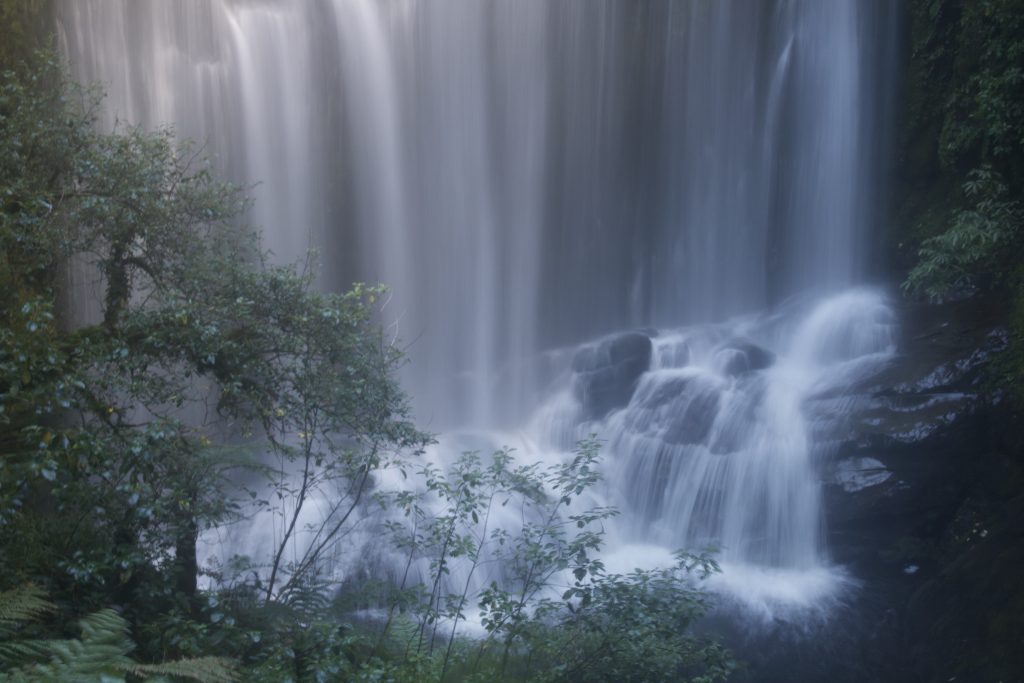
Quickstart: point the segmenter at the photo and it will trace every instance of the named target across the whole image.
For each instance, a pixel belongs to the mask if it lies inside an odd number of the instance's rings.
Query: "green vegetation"
[[[1005,386],[1019,386],[1024,369],[1024,199],[1024,3],[1020,0],[915,0],[909,4],[912,46],[907,83],[907,109],[904,139],[902,221],[907,227],[901,239],[916,255],[907,254],[905,290],[935,298],[980,293],[1006,300],[1009,313],[1010,348],[1000,365]]]
[[[905,647],[924,680],[1012,680],[1020,677],[1022,663],[1017,642],[1024,599],[1017,576],[1024,550],[1019,532],[1024,516],[1021,493],[1024,440],[1020,419],[1024,398],[1024,2],[1018,0],[911,0],[908,4],[912,45],[906,84],[907,100],[900,193],[901,223],[896,239],[902,243],[907,292],[935,298],[975,298],[975,303],[947,308],[976,311],[950,319],[949,334],[969,336],[969,326],[1006,328],[1009,344],[988,367],[991,383],[974,416],[958,416],[957,425],[940,433],[940,440],[957,444],[949,453],[955,464],[958,509],[916,530],[911,551],[935,567],[906,605]]]
[[[101,99],[95,91],[70,84],[53,58],[43,56],[0,75],[0,363],[0,680],[401,681],[716,681],[725,679],[732,665],[721,647],[691,636],[689,626],[709,608],[695,581],[717,569],[711,558],[682,555],[671,569],[608,574],[599,558],[608,508],[586,508],[584,496],[598,481],[598,444],[584,441],[574,457],[559,465],[517,464],[507,451],[486,458],[470,453],[444,472],[418,459],[431,439],[413,426],[394,374],[403,357],[373,321],[381,289],[357,285],[344,295],[317,292],[314,267],[272,267],[254,235],[238,227],[247,203],[238,189],[215,180],[196,149],[177,143],[171,130],[97,133],[93,122]],[[358,524],[392,541],[386,551],[404,559],[404,576],[337,585],[330,570]],[[202,532],[256,516],[275,527],[274,545],[261,557],[231,557],[200,567],[196,544]],[[411,483],[401,491],[384,490],[380,473],[398,471]],[[471,639],[459,628],[478,615],[483,631]]]
[[[0,681],[6,682],[47,680],[56,681],[73,680],[120,679],[129,674],[138,680],[157,681],[170,677],[214,683],[226,683],[234,679],[233,664],[228,660],[210,657],[147,665],[133,662],[128,656],[134,647],[128,636],[128,624],[118,613],[110,609],[101,610],[80,620],[81,637],[73,639],[28,639],[17,635],[45,614],[55,611],[55,606],[45,600],[39,588],[27,587],[0,594],[0,666],[8,672],[0,674]]]
[[[46,35],[48,18],[52,7],[51,0],[0,0],[0,28],[3,32],[3,39],[0,43],[0,67],[5,68],[30,58],[41,42],[41,37]]]

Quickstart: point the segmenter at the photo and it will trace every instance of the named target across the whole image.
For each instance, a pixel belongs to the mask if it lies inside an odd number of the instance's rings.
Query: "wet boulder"
[[[874,458],[861,456],[845,458],[837,462],[830,482],[840,487],[847,493],[856,493],[875,486],[879,486],[888,481],[893,475],[882,462]]]
[[[722,374],[729,376],[739,376],[762,370],[771,366],[775,363],[776,357],[774,353],[750,341],[744,340],[734,340],[720,347],[715,354],[715,364]]]
[[[755,380],[747,383],[742,392],[732,392],[728,400],[723,400],[720,410],[721,414],[716,417],[718,424],[708,445],[711,453],[721,455],[735,452],[747,447],[756,429],[758,410],[763,403],[767,385],[764,380]]]
[[[626,332],[607,337],[577,351],[572,362],[574,395],[581,402],[585,418],[592,420],[601,419],[611,411],[626,406],[632,398],[640,376],[650,368],[652,353],[652,343],[649,336],[641,332]]]
[[[706,443],[721,407],[721,383],[718,379],[706,374],[691,373],[683,374],[654,373],[644,379],[625,416],[625,425],[628,430],[638,433],[656,434],[663,443],[672,446],[685,446]]]
[[[995,446],[989,436],[999,421],[990,415],[999,408],[982,399],[982,383],[988,362],[1005,346],[1005,332],[984,302],[958,303],[934,305],[906,304],[900,311],[901,329],[897,355],[879,373],[809,398],[802,409],[812,420],[818,443],[832,441],[825,473],[824,495],[830,550],[835,560],[856,567],[862,576],[900,576],[906,566],[920,566],[925,576],[936,558],[915,554],[923,539],[932,546],[943,541],[943,529],[970,491],[972,483],[987,476]]]
[[[720,392],[716,389],[705,387],[696,387],[692,393],[683,396],[674,404],[679,408],[665,433],[664,440],[669,443],[682,445],[701,444],[706,442],[719,411],[721,400]]]

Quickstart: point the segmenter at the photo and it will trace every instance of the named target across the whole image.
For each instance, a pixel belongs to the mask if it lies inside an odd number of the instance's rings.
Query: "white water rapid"
[[[877,369],[892,352],[894,322],[882,294],[862,287],[871,273],[871,231],[882,215],[879,198],[896,44],[898,4],[882,0],[664,0],[190,0],[65,0],[58,5],[59,42],[77,78],[106,85],[108,117],[149,127],[173,123],[181,136],[200,140],[227,177],[256,187],[252,219],[279,260],[294,261],[312,246],[320,251],[323,287],[339,288],[354,280],[385,282],[394,292],[383,314],[411,349],[405,381],[423,427],[444,435],[429,456],[444,465],[461,449],[516,446],[522,458],[556,460],[592,431],[605,438],[606,485],[600,496],[625,512],[610,530],[611,566],[662,563],[674,548],[720,547],[722,590],[768,615],[779,605],[822,605],[844,580],[823,546],[821,466],[828,456],[827,415],[811,401]]]

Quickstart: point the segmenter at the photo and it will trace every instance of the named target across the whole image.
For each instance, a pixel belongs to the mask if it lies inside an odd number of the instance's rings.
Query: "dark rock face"
[[[775,363],[776,357],[774,353],[751,342],[743,340],[735,340],[730,342],[717,351],[715,359],[723,374],[731,376],[739,376],[754,372],[770,367]]]
[[[934,509],[940,502],[950,506],[963,480],[964,454],[976,442],[985,364],[1006,344],[1003,332],[991,324],[991,317],[973,301],[953,305],[908,307],[903,313],[904,329],[900,347],[901,354],[887,369],[861,386],[850,387],[846,396],[819,396],[812,400],[826,404],[835,403],[834,413],[843,416],[828,426],[836,446],[825,480],[831,484],[826,500],[833,525],[889,515],[902,518],[913,517],[918,506]],[[946,500],[943,492],[954,496]],[[866,470],[858,476],[854,470]]]
[[[935,306],[906,305],[898,314],[902,335],[898,345],[900,356],[873,378],[807,400],[804,413],[812,417],[824,489],[827,544],[831,558],[861,584],[820,628],[801,631],[801,625],[776,621],[769,634],[749,638],[721,629],[750,668],[729,678],[736,683],[781,683],[791,681],[842,683],[946,683],[950,681],[992,683],[1024,680],[1024,531],[1024,415],[985,386],[986,366],[1006,342],[999,305],[973,300]]]
[[[909,599],[905,618],[910,649],[908,656],[920,681],[1019,681],[1024,674],[1024,590],[1020,578],[1024,560],[1024,496],[1005,490],[986,490],[985,496],[975,495],[979,500],[973,511],[959,510],[940,545],[936,570],[929,574]]]
[[[1024,590],[1018,578],[1024,551],[1024,504],[1017,485],[1024,475],[1019,455],[1024,431],[1009,406],[1000,404],[985,386],[986,365],[1006,345],[1006,333],[996,325],[1002,314],[978,300],[936,306],[908,306],[900,315],[904,335],[899,344],[900,356],[880,374],[840,395],[812,397],[812,412],[836,416],[816,427],[830,440],[830,453],[823,454],[828,544],[832,557],[865,584],[850,616],[856,622],[858,659],[878,681],[1020,680],[1009,673],[1024,671]],[[898,648],[873,647],[888,640],[902,643]]]
[[[721,390],[716,381],[711,381],[706,377],[694,375],[690,376],[673,377],[655,382],[647,380],[634,399],[634,404],[627,419],[627,427],[634,432],[654,431],[660,433],[663,443],[674,446],[701,444],[706,442],[719,411],[721,400]]]
[[[705,443],[718,411],[720,396],[716,393],[707,392],[695,397],[686,407],[678,419],[673,422],[664,437],[666,442],[683,445],[688,445]]]
[[[578,351],[573,358],[572,369],[574,374],[573,387],[575,395],[581,402],[586,418],[592,420],[600,419],[613,410],[626,406],[632,397],[640,376],[650,368],[653,346],[649,336],[641,332],[627,332],[608,337]]]

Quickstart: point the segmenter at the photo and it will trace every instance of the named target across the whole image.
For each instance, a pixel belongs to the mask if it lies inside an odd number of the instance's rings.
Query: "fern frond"
[[[21,640],[10,642],[0,642],[0,670],[8,670],[35,661],[48,658],[53,650],[55,642],[60,641],[37,639],[35,640]]]
[[[126,674],[146,681],[166,678],[191,680],[200,683],[231,683],[237,679],[232,661],[214,656],[149,665],[135,663],[127,655],[135,648],[129,637],[129,623],[114,609],[104,609],[80,619],[81,638],[66,640],[5,640],[0,643],[0,668],[9,671],[0,674],[0,683],[87,682],[125,681]],[[3,638],[3,626],[13,627],[33,620],[55,609],[41,590],[31,587],[0,593],[0,638]]]
[[[129,626],[126,620],[115,610],[107,608],[89,615],[80,620],[79,624],[82,631],[81,642],[100,644],[119,647],[125,655],[132,650],[134,646],[127,637]]]
[[[313,576],[297,581],[289,582],[278,597],[278,601],[292,610],[302,615],[309,617],[323,613],[330,604],[328,593],[332,585],[331,582]]]
[[[2,592],[0,592],[0,629],[36,620],[55,609],[54,605],[45,599],[45,593],[37,587],[30,585],[24,587]]]
[[[174,678],[191,680],[200,683],[232,683],[237,680],[234,664],[231,660],[217,657],[202,657],[150,665],[134,664],[125,671],[141,678],[152,676],[164,676]]]
[[[0,681],[88,681],[123,680],[121,673],[133,663],[126,655],[134,648],[127,636],[128,624],[115,610],[105,609],[79,620],[82,633],[81,639],[40,641],[16,641],[5,643],[0,653],[7,652],[20,657],[33,660],[48,659],[48,661],[28,664],[12,671],[6,676],[0,675]]]
[[[407,648],[417,639],[419,632],[419,624],[403,614],[399,614],[392,622],[389,631],[390,638],[402,651]]]

